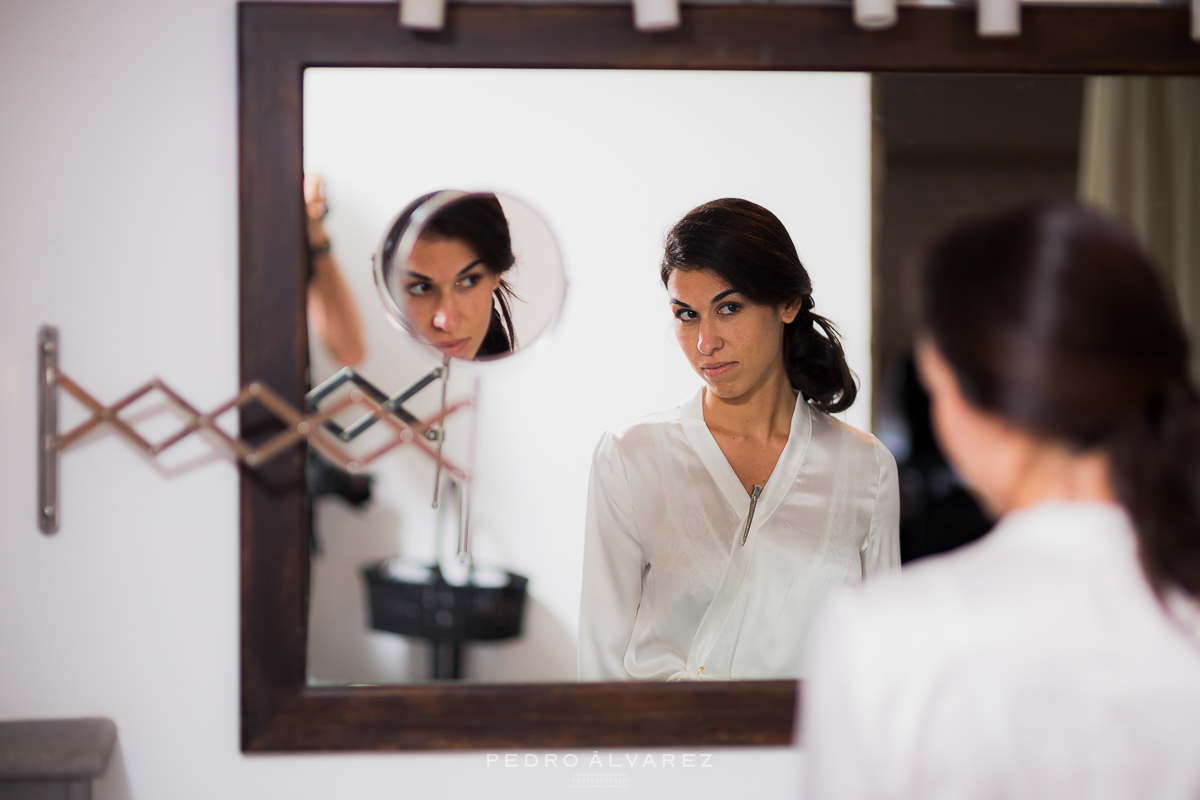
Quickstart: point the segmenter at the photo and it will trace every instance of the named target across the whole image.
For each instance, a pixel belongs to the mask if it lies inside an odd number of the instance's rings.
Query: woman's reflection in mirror
[[[828,588],[898,567],[898,484],[893,457],[875,438],[832,417],[852,404],[857,391],[834,324],[815,313],[811,281],[783,224],[767,210],[746,200],[722,199],[692,209],[668,234],[661,271],[680,348],[704,384],[687,402],[605,434],[596,448],[589,485],[580,630],[579,676],[584,680],[624,679],[663,680],[795,677],[809,618]]]
[[[498,357],[512,353],[517,347],[510,306],[513,293],[504,276],[515,264],[509,225],[501,205],[495,194],[473,194],[454,201],[439,209],[423,226],[400,276],[400,297],[396,298],[418,336],[446,356],[468,360]],[[435,194],[424,195],[409,205],[396,221],[385,242],[385,257],[390,257],[418,207]]]
[[[949,460],[999,522],[981,541],[914,566],[895,580],[833,595],[812,629],[811,675],[802,704],[809,792],[813,798],[1024,797],[1200,798],[1200,401],[1189,374],[1189,344],[1157,270],[1130,233],[1098,213],[1070,205],[1034,206],[971,223],[951,233],[930,253],[922,278],[918,366],[931,398],[934,429]]]

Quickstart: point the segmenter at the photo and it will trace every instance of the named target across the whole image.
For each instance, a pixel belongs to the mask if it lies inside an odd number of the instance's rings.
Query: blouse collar
[[[1123,507],[1115,503],[1074,501],[1047,501],[1006,513],[998,523],[988,539],[1024,549],[1091,550],[1100,547],[1127,549],[1137,546],[1132,521]]]
[[[743,515],[750,502],[749,496],[703,419],[703,386],[681,408],[681,422],[686,438],[736,514]],[[792,415],[788,440],[761,494],[757,504],[753,527],[757,528],[768,520],[792,487],[800,470],[811,435],[812,427],[811,410],[804,398],[799,395]]]

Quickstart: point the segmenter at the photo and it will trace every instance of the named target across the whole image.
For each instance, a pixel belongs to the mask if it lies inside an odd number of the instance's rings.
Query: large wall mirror
[[[434,373],[440,377],[405,403],[419,418],[436,414],[446,395],[471,399],[469,412],[439,430],[447,461],[470,466],[469,493],[420,449],[400,448],[359,475],[332,475],[303,452],[242,478],[242,705],[244,750],[355,749],[785,743],[791,734],[796,678],[690,684],[576,682],[576,649],[588,468],[600,432],[685,399],[700,383],[678,350],[657,269],[665,232],[688,208],[719,197],[746,197],[774,211],[788,228],[812,277],[819,311],[839,323],[862,392],[844,420],[903,445],[894,396],[908,334],[901,306],[906,255],[918,248],[923,228],[973,209],[971,196],[995,203],[1076,193],[1088,74],[1200,72],[1200,46],[1190,41],[1183,9],[1027,9],[1022,39],[995,43],[975,38],[971,9],[904,9],[896,31],[873,34],[854,30],[848,10],[811,7],[687,8],[681,31],[651,37],[632,32],[627,8],[454,6],[446,32],[416,34],[396,28],[394,4],[240,5],[242,378],[264,380],[296,403],[348,364],[389,395]],[[408,331],[388,320],[373,272],[389,231],[406,205],[440,190],[458,190],[504,209],[517,255],[513,280],[536,274],[535,263],[561,260],[562,274],[514,286],[515,356],[481,364],[453,358],[468,342],[421,327],[418,288],[396,289]],[[378,583],[426,583],[434,565],[449,578],[445,597],[475,581],[487,592],[520,583],[519,625],[503,633],[447,641],[380,617]],[[314,257],[334,262],[361,322],[363,348],[342,350],[313,310]],[[475,577],[451,575],[466,507]],[[459,624],[432,593],[411,596],[434,626]],[[274,422],[253,407],[243,414],[244,435],[270,435]],[[908,557],[937,550],[929,535],[909,533]],[[523,329],[520,314],[544,302],[549,309]]]

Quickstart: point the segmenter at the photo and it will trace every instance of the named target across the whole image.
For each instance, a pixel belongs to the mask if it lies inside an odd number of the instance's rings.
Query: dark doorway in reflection
[[[874,196],[875,236],[873,286],[874,429],[898,460],[901,497],[901,562],[952,550],[982,536],[992,525],[947,464],[931,432],[928,400],[916,377],[912,362],[915,282],[926,247],[934,237],[965,217],[989,213],[1036,200],[1075,198],[1077,192],[1085,79],[1080,76],[1016,75],[919,75],[890,74],[873,77]]]

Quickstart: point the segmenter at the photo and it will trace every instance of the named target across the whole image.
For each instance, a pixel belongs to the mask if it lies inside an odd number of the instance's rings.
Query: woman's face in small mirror
[[[751,303],[714,271],[702,269],[675,269],[670,275],[667,286],[679,344],[692,366],[716,396],[727,399],[743,396],[767,377],[775,362],[782,359],[783,326],[795,318],[799,305],[777,306]]]
[[[406,311],[419,336],[446,356],[469,360],[475,358],[486,335],[492,318],[493,293],[500,284],[500,275],[489,270],[470,246],[461,240],[421,237],[414,245],[402,279]]]
[[[446,190],[425,195],[410,204],[393,219],[376,253],[374,267],[376,284],[391,322],[444,357],[467,361],[489,361],[506,357],[527,346],[548,329],[561,310],[566,283],[559,249],[545,220],[525,203],[488,192],[474,193]]]

